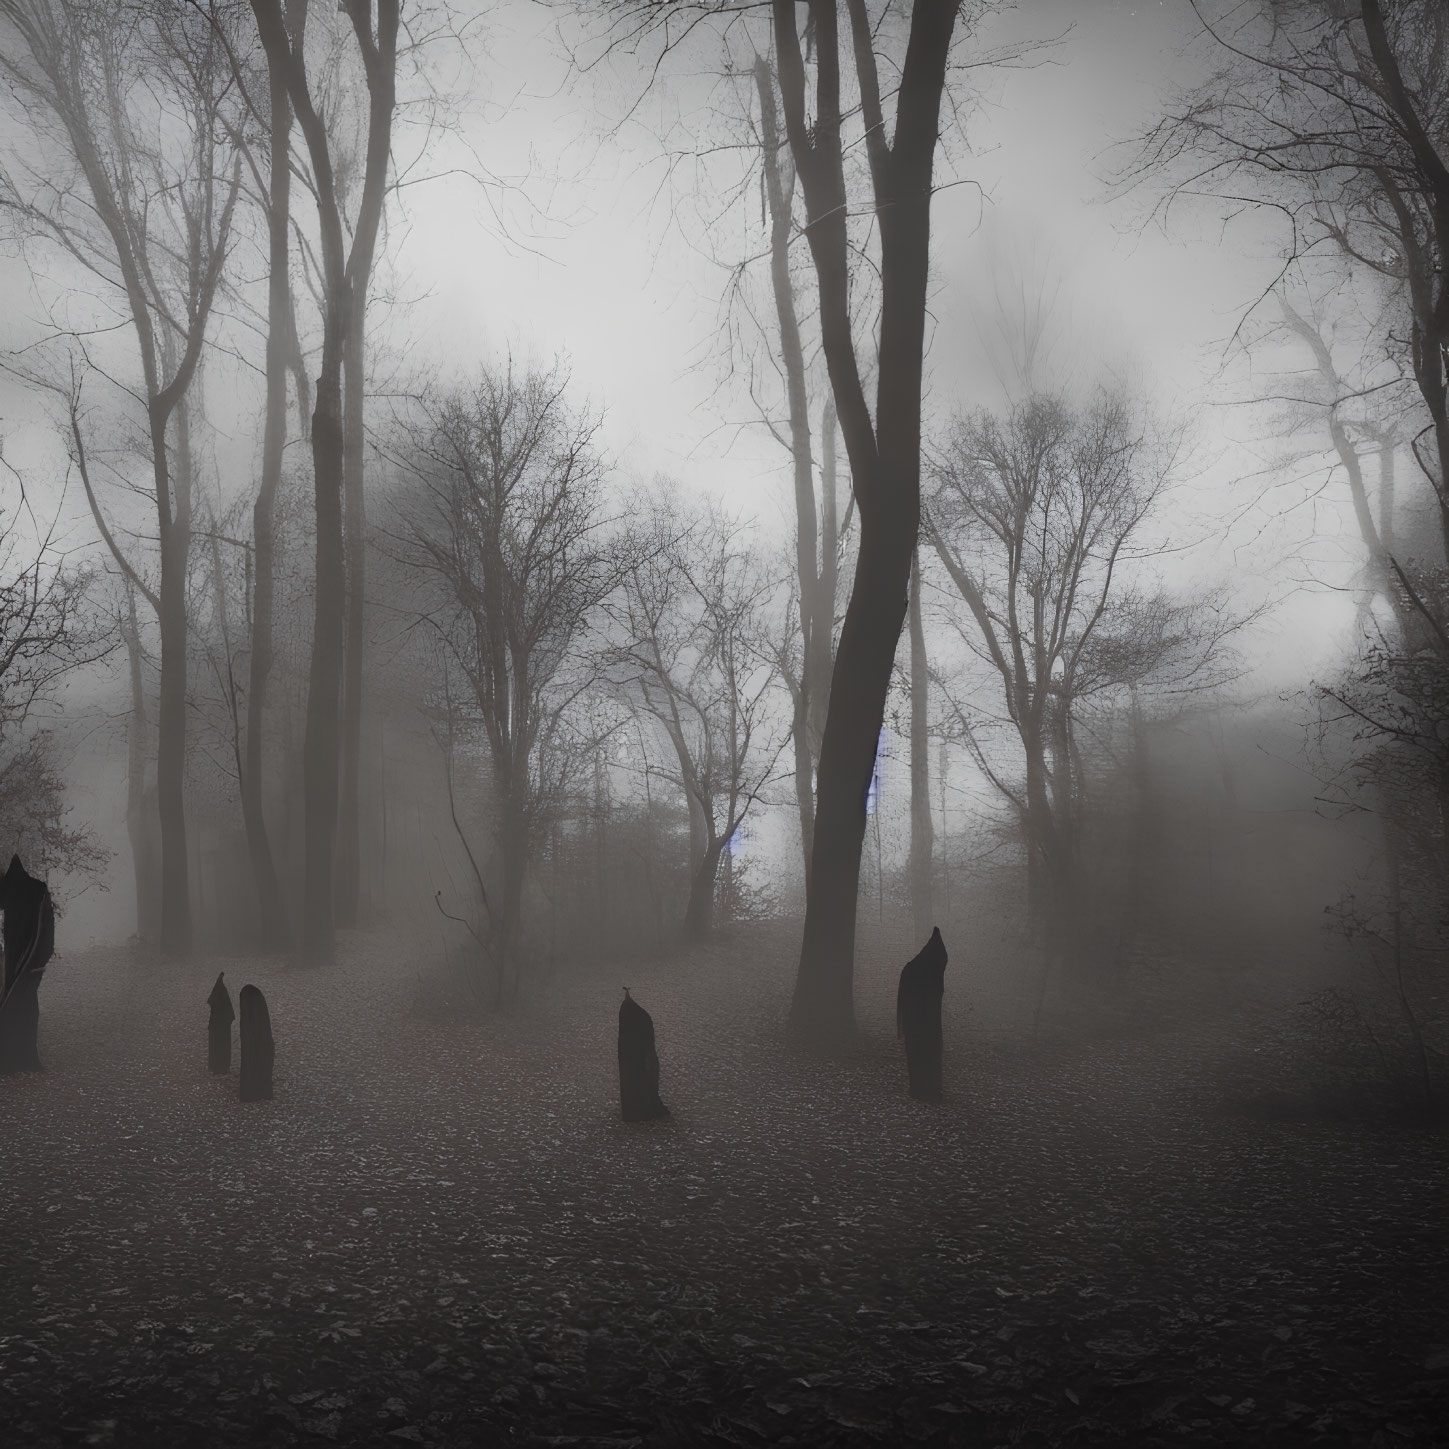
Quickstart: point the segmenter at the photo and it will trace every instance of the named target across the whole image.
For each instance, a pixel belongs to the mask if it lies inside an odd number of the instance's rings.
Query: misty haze
[[[0,0],[0,1436],[3,1446],[888,1446],[1446,1445],[1449,1439],[1449,11],[1440,0],[130,0]]]

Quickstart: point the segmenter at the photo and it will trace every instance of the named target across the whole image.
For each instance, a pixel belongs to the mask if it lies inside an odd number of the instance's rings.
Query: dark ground
[[[785,1055],[778,1038],[792,967],[793,933],[755,927],[678,963],[606,970],[558,990],[551,1021],[536,1009],[492,1021],[417,1010],[418,979],[407,955],[360,936],[327,973],[238,960],[159,967],[118,950],[58,957],[41,988],[44,1075],[0,1080],[0,1443],[18,1445],[629,1445],[1080,1444],[1427,1445],[1449,1443],[1449,1199],[1443,1133],[1256,1120],[1222,1110],[1224,1043],[1248,1051],[1222,1016],[1146,1017],[1094,1045],[1066,1034],[987,1033],[967,1015],[969,968],[947,968],[947,1104],[910,1103],[891,1026],[893,968],[864,973],[857,990],[867,1047],[852,1063],[827,1065]],[[242,1106],[230,1080],[206,1076],[206,993],[222,966],[233,991],[253,979],[267,991],[277,1040],[276,1101]],[[612,1033],[622,983],[656,1019],[668,1122],[629,1127],[618,1119]]]

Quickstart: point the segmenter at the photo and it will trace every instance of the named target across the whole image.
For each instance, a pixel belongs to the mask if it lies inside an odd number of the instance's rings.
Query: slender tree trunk
[[[268,208],[269,288],[265,415],[260,483],[253,509],[254,592],[252,610],[245,755],[241,784],[241,800],[253,881],[261,917],[261,939],[272,948],[284,946],[290,936],[287,908],[279,880],[264,814],[264,735],[267,693],[274,656],[275,560],[274,506],[280,484],[287,429],[287,377],[295,322],[289,277],[290,162],[289,143],[292,115],[284,78],[270,70],[270,167]]]
[[[313,633],[303,749],[304,783],[304,870],[303,951],[307,960],[317,965],[331,959],[334,948],[334,860],[338,807],[341,659],[344,640],[345,589],[342,502],[344,440],[341,401],[342,330],[347,311],[345,298],[328,298],[322,367],[317,383],[312,428],[316,536]]]
[[[928,689],[928,669],[920,595],[919,545],[912,560],[909,618],[910,648],[910,791],[911,835],[908,871],[914,931],[916,940],[925,940],[933,927],[933,851],[934,839],[929,788]]]
[[[943,848],[943,917],[950,926],[952,906],[950,856],[950,840],[947,807],[948,763],[948,742],[943,736],[939,743],[937,784],[940,796]]]
[[[770,219],[771,277],[786,385],[796,518],[796,564],[802,649],[794,726],[795,782],[804,856],[807,873],[814,827],[814,743],[808,728],[813,697],[826,694],[829,669],[830,620],[822,622],[817,513],[814,490],[813,463],[804,355],[789,264],[795,175],[781,166],[782,150],[772,71],[764,57],[756,56],[753,72],[761,108],[761,140],[765,189]]]
[[[1136,944],[1140,929],[1147,875],[1147,858],[1151,844],[1153,816],[1151,793],[1151,777],[1146,726],[1138,692],[1135,686],[1131,689],[1129,718],[1130,738],[1130,774],[1133,798],[1132,819],[1129,827],[1126,896],[1121,910],[1118,946],[1119,957]]]
[[[129,582],[126,587],[127,613],[121,632],[128,654],[131,707],[128,729],[128,770],[126,824],[132,856],[136,906],[137,935],[142,942],[155,943],[159,935],[159,884],[157,879],[155,845],[156,801],[154,792],[146,787],[146,774],[150,751],[150,726],[144,689],[143,659],[134,594]]]
[[[608,882],[606,833],[605,829],[607,804],[603,778],[601,751],[596,747],[593,758],[595,837],[598,913],[598,921],[601,931],[607,927],[609,895]]]
[[[818,753],[828,712],[834,657],[834,617],[838,586],[840,533],[838,510],[836,437],[838,424],[833,398],[827,397],[822,409],[821,427],[821,553],[819,583],[819,603],[812,643],[819,652],[815,687],[808,699],[812,750]]]
[[[190,536],[189,501],[184,468],[175,479],[175,500],[170,503],[172,479],[167,456],[167,414],[153,403],[151,434],[161,521],[161,572],[158,619],[161,645],[161,659],[158,722],[157,793],[161,842],[161,947],[167,954],[183,954],[191,948],[192,930],[185,808],[187,637],[186,581]]]
[[[365,325],[367,296],[364,284],[356,284],[352,298],[352,314],[344,347],[344,507],[347,595],[346,629],[341,728],[341,763],[336,890],[337,925],[350,928],[357,924],[360,890],[360,810],[359,791],[364,652],[366,536],[364,482]]]

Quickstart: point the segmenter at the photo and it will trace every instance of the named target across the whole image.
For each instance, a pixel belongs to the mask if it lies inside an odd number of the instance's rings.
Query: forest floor
[[[1223,1110],[1225,1051],[1252,1051],[1228,1016],[1146,1011],[1101,1033],[987,1031],[969,1014],[970,978],[948,970],[947,1102],[934,1108],[909,1101],[891,1020],[895,962],[860,971],[861,1053],[830,1064],[787,1053],[780,1038],[796,946],[793,929],[753,927],[675,961],[585,971],[507,1017],[465,1012],[438,999],[397,944],[356,935],[327,971],[235,958],[160,965],[120,948],[57,957],[41,990],[44,1074],[0,1080],[0,1434],[5,1445],[126,1445],[637,1445],[1426,1445],[1449,1443],[1449,1160],[1444,1133],[1318,1122],[1274,1123]],[[247,1106],[205,1068],[205,997],[220,968],[234,993],[250,979],[267,991],[277,1043],[276,1100]],[[622,981],[655,1016],[669,1121],[630,1127],[618,1119],[613,1030]]]

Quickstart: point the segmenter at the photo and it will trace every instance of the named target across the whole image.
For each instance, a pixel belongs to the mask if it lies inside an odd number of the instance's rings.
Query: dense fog
[[[0,1416],[15,1443],[850,1444],[1432,1442],[1445,1386],[1443,1196],[1449,833],[1449,32],[1438,0],[1262,3],[544,3],[0,0],[0,846],[7,850],[0,1118],[7,1148]]]

